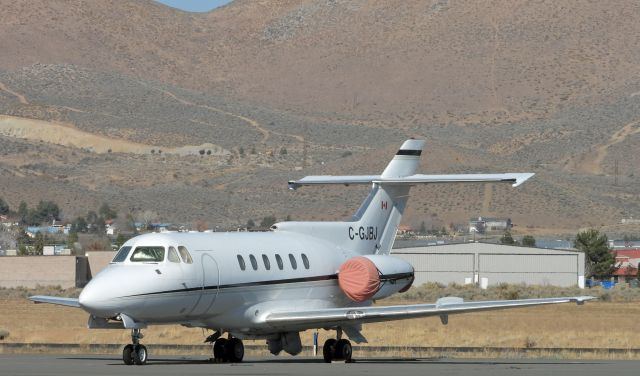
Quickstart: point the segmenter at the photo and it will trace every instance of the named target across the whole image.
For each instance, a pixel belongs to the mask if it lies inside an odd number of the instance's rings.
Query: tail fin
[[[350,222],[323,222],[310,224],[302,222],[277,224],[280,230],[304,232],[330,241],[340,247],[362,254],[388,254],[392,247],[409,195],[410,186],[421,183],[489,182],[508,182],[517,187],[531,177],[533,173],[477,174],[445,175],[429,175],[415,174],[425,141],[412,139],[404,142],[399,150],[381,175],[357,176],[309,176],[299,180],[289,182],[290,189],[296,189],[304,185],[331,184],[372,184],[372,188],[368,196],[357,211]]]
[[[364,242],[356,242],[354,250],[359,253],[374,253],[388,254],[392,247],[409,195],[410,185],[402,184],[394,184],[374,183],[371,191],[352,219],[355,223],[348,237],[362,239],[361,232],[364,228],[365,234],[372,235],[376,241],[374,250]],[[392,179],[403,178],[415,174],[425,142],[424,140],[407,140],[402,145],[394,157],[382,173],[381,179]]]

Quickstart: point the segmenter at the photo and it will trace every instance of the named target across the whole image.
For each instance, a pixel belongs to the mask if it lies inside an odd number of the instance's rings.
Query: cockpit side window
[[[182,246],[178,246],[178,250],[183,261],[184,262],[188,264],[192,264],[193,262],[192,258],[186,247]]]
[[[164,260],[165,252],[165,248],[160,246],[140,246],[136,247],[130,258],[130,261],[135,262],[161,262]]]
[[[122,246],[112,261],[113,263],[124,262],[126,259],[131,249],[131,246]]]
[[[168,259],[169,261],[175,263],[179,263],[180,261],[180,259],[177,252],[175,248],[171,246],[170,248],[169,246]]]

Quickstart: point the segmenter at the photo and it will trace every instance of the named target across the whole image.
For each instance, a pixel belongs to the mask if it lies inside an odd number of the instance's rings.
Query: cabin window
[[[130,258],[130,261],[135,262],[161,262],[164,260],[165,252],[165,248],[158,246],[143,246],[139,247],[136,247]]]
[[[176,263],[180,263],[180,259],[177,252],[175,248],[171,246],[170,248],[169,246],[168,256],[169,257],[167,257],[170,262]]]
[[[238,262],[241,270],[244,271],[246,268],[245,262],[242,256],[241,255],[237,255]]]
[[[305,269],[309,269],[310,266],[309,261],[307,257],[303,252],[301,255],[301,256]]]
[[[278,267],[281,270],[283,270],[284,265],[281,256],[278,254],[275,255],[275,256]]]
[[[268,256],[264,254],[262,254],[262,257],[264,264],[266,270],[270,270],[270,262]]]
[[[115,263],[120,262],[124,262],[126,259],[128,254],[131,249],[131,246],[123,246],[125,247],[121,247],[112,261],[113,262]]]
[[[297,268],[297,263],[295,258],[293,254],[289,254],[289,258],[291,265],[292,269],[296,270]]]
[[[183,261],[184,262],[188,264],[192,264],[193,262],[192,258],[186,247],[182,246],[180,246],[179,245],[178,250]]]
[[[249,256],[251,264],[253,269],[256,270],[258,269],[258,266],[256,258],[252,255]]]

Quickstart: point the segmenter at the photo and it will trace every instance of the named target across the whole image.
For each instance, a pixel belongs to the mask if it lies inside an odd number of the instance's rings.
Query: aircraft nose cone
[[[109,293],[111,290],[109,286],[105,286],[103,279],[98,277],[87,284],[82,291],[79,297],[79,303],[82,308],[93,315],[100,317],[110,317],[114,316],[118,313],[112,299],[109,298]]]
[[[97,292],[95,286],[96,285],[91,283],[93,282],[89,282],[83,289],[79,297],[79,303],[82,308],[88,311],[93,313],[92,311],[97,307],[98,297]]]

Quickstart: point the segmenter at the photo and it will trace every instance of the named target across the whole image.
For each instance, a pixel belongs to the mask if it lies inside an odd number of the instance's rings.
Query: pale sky
[[[156,0],[156,1],[175,8],[190,12],[207,12],[213,9],[225,5],[233,0]]]

